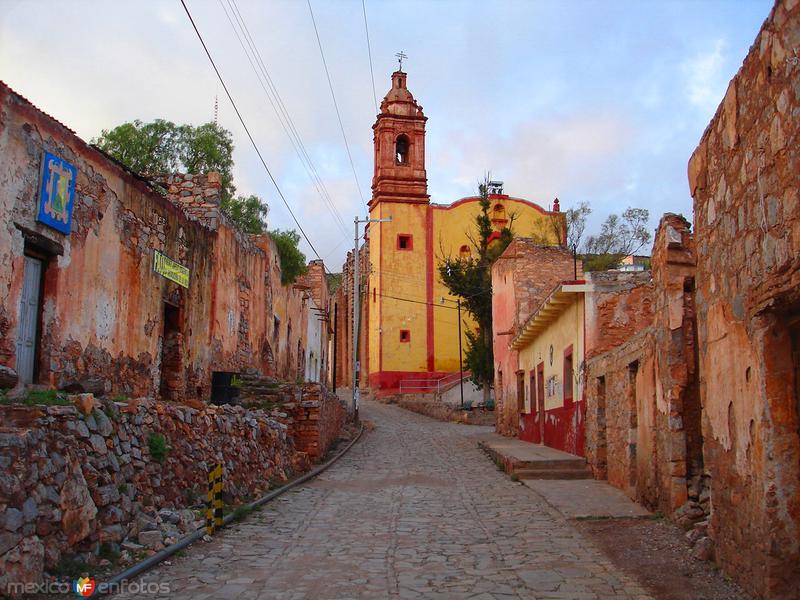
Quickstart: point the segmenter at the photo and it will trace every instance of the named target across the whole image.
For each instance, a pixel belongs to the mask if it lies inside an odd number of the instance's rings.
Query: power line
[[[390,295],[376,292],[376,295],[384,298],[388,298],[400,301],[419,304],[436,307],[448,309],[457,310],[457,307],[453,307],[437,303],[417,300]]]
[[[378,106],[377,99],[374,76],[369,33],[368,26],[368,22],[366,13],[365,0],[362,0],[362,13],[363,11],[365,29],[368,52],[370,72],[372,85],[373,99],[376,113],[378,113]]]
[[[349,160],[353,173],[357,189],[362,202],[365,203],[364,197],[360,185],[352,156],[346,136],[334,91],[331,78],[324,53],[310,0],[307,0],[311,18],[322,59],[323,64],[337,117]]]
[[[317,258],[321,260],[320,256],[303,229],[276,181],[265,161],[240,112],[220,73],[202,36],[184,0],[181,0],[182,5],[221,84],[234,109],[238,118],[270,179],[289,213],[300,231],[302,235]]]
[[[218,0],[233,31],[257,79],[293,148],[317,192],[332,215],[342,233],[347,234],[344,222],[308,153],[296,127],[282,100],[247,26],[244,18],[234,0],[227,0],[236,24],[229,14],[222,0]],[[248,51],[237,29],[237,24],[250,50]]]

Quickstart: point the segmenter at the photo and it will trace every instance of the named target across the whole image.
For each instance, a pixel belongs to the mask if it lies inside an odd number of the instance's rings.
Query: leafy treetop
[[[281,268],[281,283],[287,285],[296,281],[297,277],[304,275],[307,271],[306,257],[299,248],[300,235],[294,230],[284,230],[276,229],[269,231],[269,234],[277,246]]]
[[[101,135],[91,142],[133,170],[146,176],[161,175],[181,171],[192,174],[202,174],[212,171],[220,172],[221,182],[221,209],[244,231],[251,234],[262,234],[266,229],[267,206],[257,195],[234,196],[235,188],[232,177],[233,159],[233,143],[231,133],[212,121],[198,126],[178,125],[170,121],[157,119],[147,123],[137,120],[119,125],[110,130],[102,130]]]

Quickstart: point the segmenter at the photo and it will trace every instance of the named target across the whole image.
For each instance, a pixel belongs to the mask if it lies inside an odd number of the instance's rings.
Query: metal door
[[[36,356],[36,350],[38,327],[40,311],[40,292],[42,269],[42,261],[25,255],[24,260],[24,275],[19,317],[16,352],[17,362],[17,374],[21,383],[29,383],[33,381]]]

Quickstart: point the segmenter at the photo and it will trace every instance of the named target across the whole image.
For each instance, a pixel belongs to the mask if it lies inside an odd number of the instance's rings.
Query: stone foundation
[[[345,418],[342,404],[317,384],[304,386],[296,409],[291,404],[266,410],[249,410],[239,406],[188,406],[138,399],[125,403],[95,400],[91,394],[75,395],[76,406],[0,406],[0,593],[10,581],[41,581],[42,571],[55,568],[63,557],[76,554],[92,558],[104,542],[118,549],[121,542],[140,542],[140,525],[161,510],[203,505],[206,496],[208,468],[217,462],[224,464],[225,502],[236,503],[263,493],[274,483],[306,470],[337,438]]]

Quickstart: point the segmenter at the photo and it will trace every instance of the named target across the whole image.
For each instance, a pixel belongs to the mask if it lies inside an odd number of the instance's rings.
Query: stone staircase
[[[491,457],[505,472],[524,480],[569,480],[592,479],[593,476],[584,458],[544,446],[521,441],[513,438],[507,438],[494,434],[490,434],[478,442],[479,447]]]

